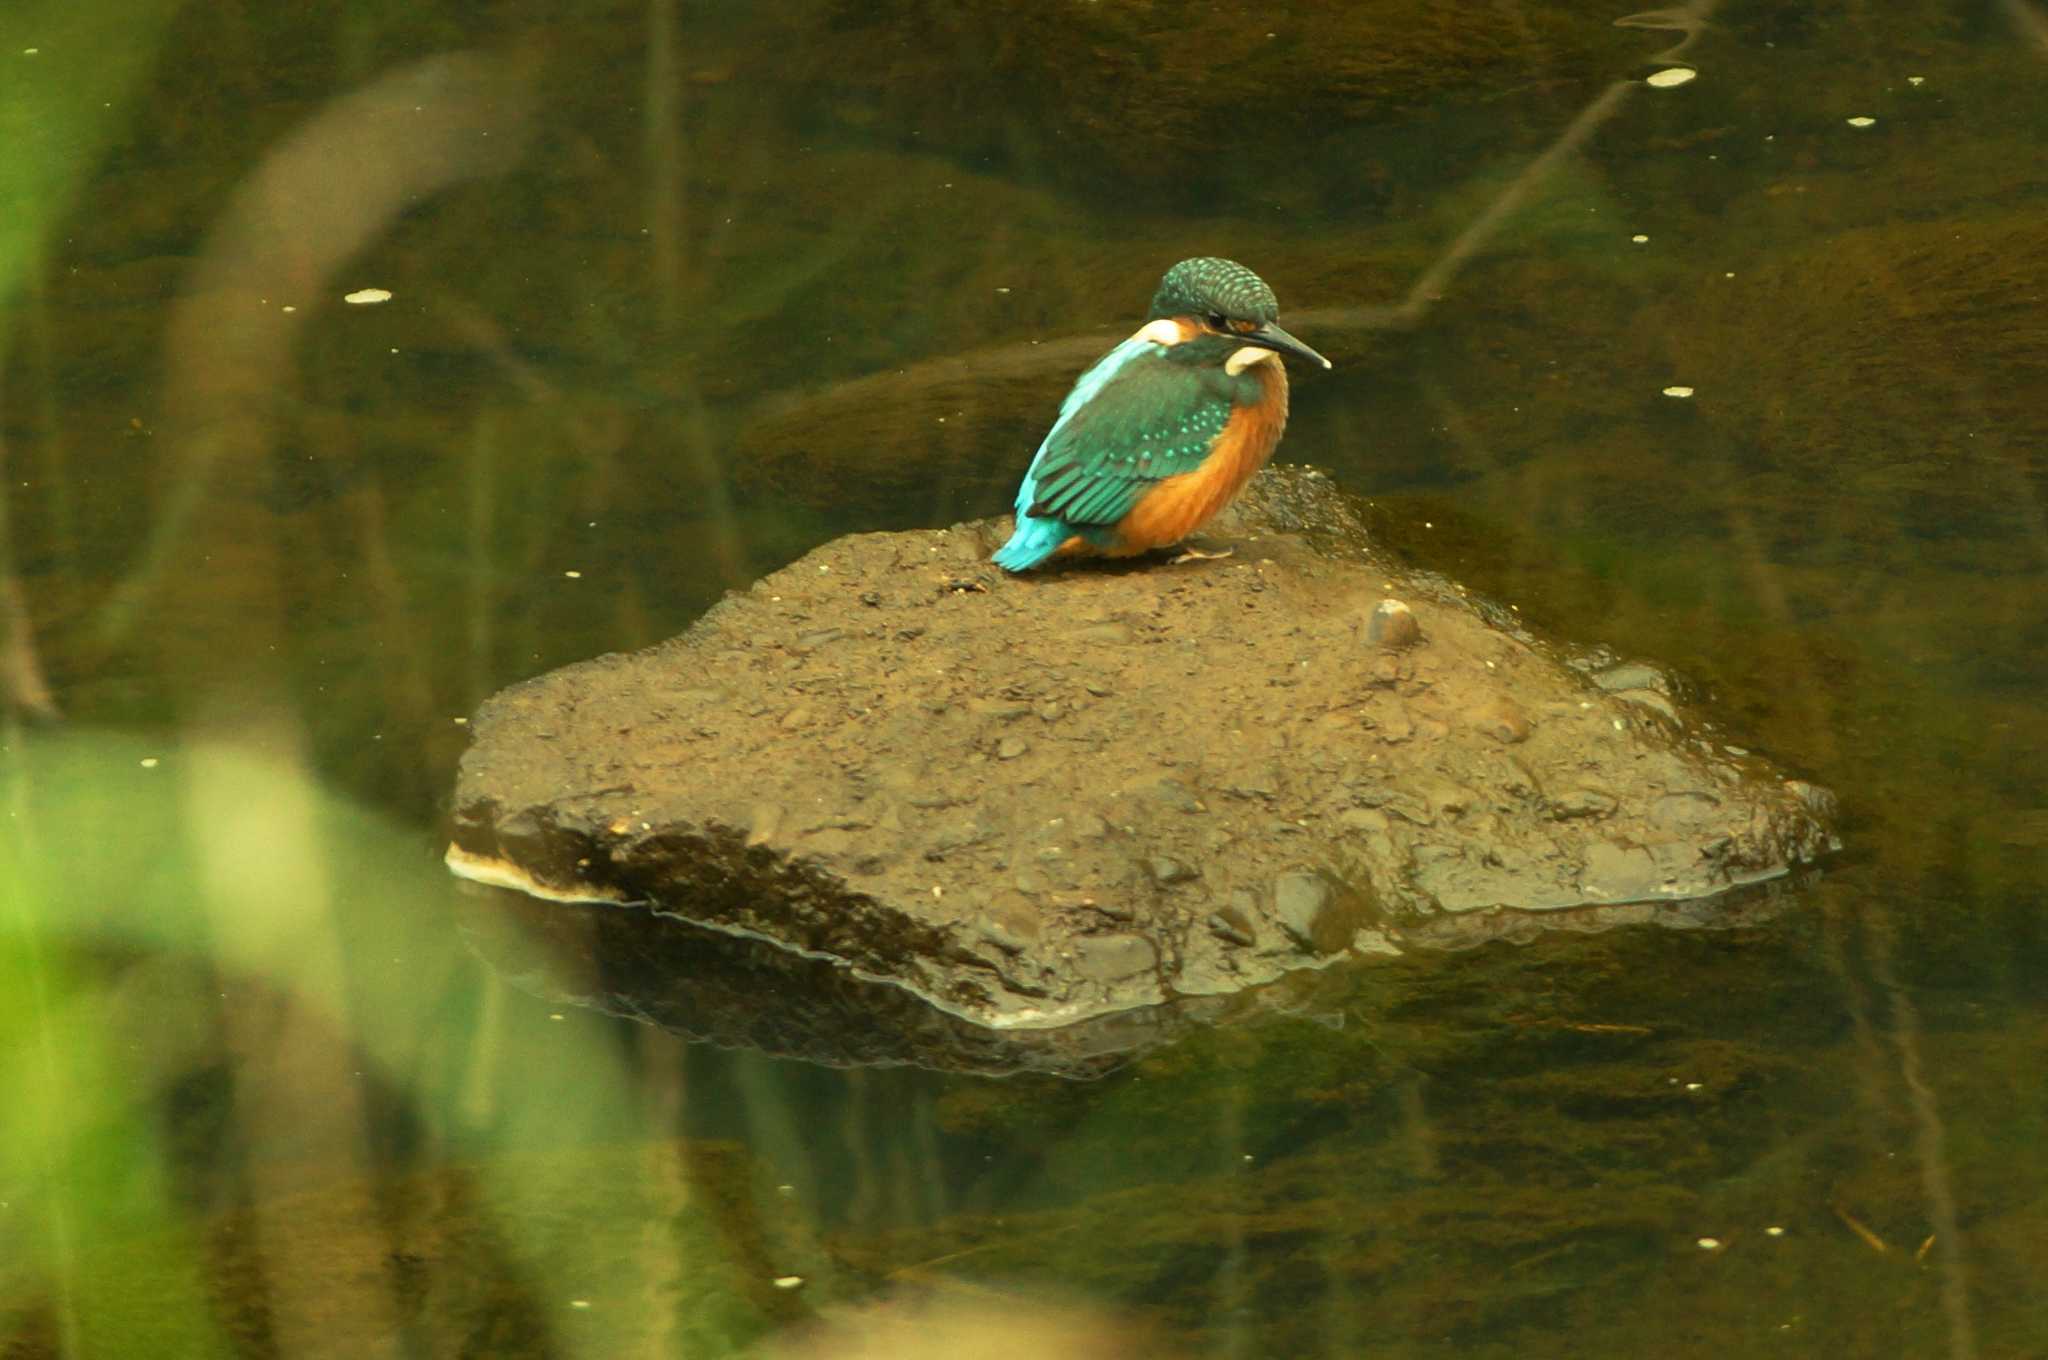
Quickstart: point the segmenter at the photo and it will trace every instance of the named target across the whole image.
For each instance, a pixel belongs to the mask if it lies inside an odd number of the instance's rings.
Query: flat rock
[[[1225,995],[1340,960],[1516,932],[1515,920],[1614,904],[1687,902],[1777,876],[1831,847],[1832,797],[1714,739],[1647,666],[1618,691],[1458,588],[1376,559],[1345,496],[1313,469],[1268,469],[1212,533],[1228,559],[1087,564],[1011,578],[986,562],[1008,521],[839,538],[716,605],[683,636],[633,655],[607,655],[512,686],[479,709],[458,778],[450,867],[463,876],[562,901],[634,903],[817,960],[868,983],[893,984],[962,1020],[1000,1028],[1054,1027],[1185,997]],[[1387,599],[1413,615],[1387,646]]]

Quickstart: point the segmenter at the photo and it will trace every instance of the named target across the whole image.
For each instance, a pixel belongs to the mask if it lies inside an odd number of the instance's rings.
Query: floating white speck
[[[23,49],[23,55],[30,56],[38,55],[40,48],[31,47]]]
[[[1683,85],[1695,79],[1698,73],[1695,69],[1684,67],[1671,67],[1656,72],[1646,77],[1646,83],[1656,88],[1669,88]]]
[[[281,307],[281,311],[288,314],[295,313],[297,309],[295,305],[286,304]]]
[[[773,1282],[775,1287],[784,1290],[792,1290],[801,1286],[804,1282],[804,1278],[796,1275],[786,1275],[776,1278]]]
[[[1707,1235],[1696,1240],[1698,1247],[1703,1250],[1712,1251],[1720,1249],[1723,1243],[1718,1239]]]
[[[1650,238],[1645,234],[1637,233],[1630,238],[1632,243],[1639,244],[1647,243]]]
[[[1773,1237],[1782,1237],[1785,1233],[1785,1229],[1781,1226],[1772,1225],[1766,1228],[1765,1231],[1766,1235]]]
[[[1866,116],[1854,116],[1845,120],[1850,127],[1865,128],[1875,125],[1876,119]]]
[[[582,572],[575,570],[567,570],[563,573],[565,578],[573,580],[581,578]]]
[[[380,304],[391,300],[393,295],[389,290],[378,288],[368,288],[354,291],[345,295],[344,302],[353,305],[363,305]]]
[[[1703,1089],[1703,1084],[1699,1082],[1688,1082],[1684,1084],[1684,1089],[1689,1092],[1697,1091]]]
[[[580,1310],[587,1310],[593,1306],[589,1300],[581,1299],[570,1300],[569,1306],[573,1309]]]
[[[1916,75],[1907,77],[1908,83],[1913,86],[1918,87],[1925,83],[1925,77]]]
[[[158,767],[160,763],[159,757],[143,757],[139,762],[141,768],[148,769],[153,769]]]
[[[1673,385],[1662,388],[1662,395],[1677,399],[1688,399],[1694,395],[1695,390],[1692,386],[1678,385]]]

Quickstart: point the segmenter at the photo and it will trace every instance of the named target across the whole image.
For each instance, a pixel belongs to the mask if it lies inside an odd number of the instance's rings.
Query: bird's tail
[[[1021,572],[1036,566],[1052,556],[1074,531],[1058,519],[1037,518],[1020,511],[1013,536],[991,556],[996,564],[1011,572]]]

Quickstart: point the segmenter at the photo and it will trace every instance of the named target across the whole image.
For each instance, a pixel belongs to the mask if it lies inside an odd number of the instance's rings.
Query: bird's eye
[[[1206,319],[1210,329],[1218,331],[1226,331],[1230,326],[1227,320],[1221,313],[1211,313]]]

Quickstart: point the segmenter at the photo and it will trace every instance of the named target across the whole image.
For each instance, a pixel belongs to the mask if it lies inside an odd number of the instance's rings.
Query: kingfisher
[[[1249,269],[1225,258],[1184,259],[1166,271],[1151,302],[1147,323],[1080,376],[1029,466],[1016,498],[1016,531],[991,559],[1010,572],[1027,571],[1057,555],[1091,552],[1123,557],[1178,543],[1219,513],[1269,458],[1280,440],[1288,413],[1288,381],[1280,356],[1288,353],[1328,369],[1331,362],[1277,325],[1278,305],[1271,288]]]

